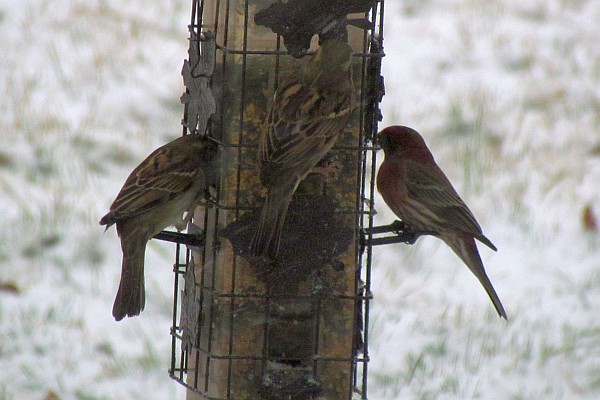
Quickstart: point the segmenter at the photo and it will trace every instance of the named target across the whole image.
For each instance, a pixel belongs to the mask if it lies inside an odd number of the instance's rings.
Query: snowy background
[[[370,381],[370,399],[600,399],[600,240],[596,230],[582,218],[586,207],[600,216],[600,4],[594,0],[463,0],[388,0],[386,5],[384,125],[406,124],[421,132],[441,165],[500,251],[480,249],[490,277],[508,312],[509,322],[499,319],[480,284],[445,246],[433,238],[420,239],[417,245],[377,248],[373,280]],[[156,268],[173,263],[172,247],[152,240],[147,251],[147,305],[142,317],[115,323],[110,314],[120,270],[120,248],[114,229],[105,234],[98,224],[131,169],[155,148],[180,134],[181,64],[186,52],[190,1],[44,0],[0,0],[0,331],[0,399],[137,399],[184,398],[184,389],[168,378],[172,282],[171,268]],[[388,222],[394,217],[380,202],[378,223]]]

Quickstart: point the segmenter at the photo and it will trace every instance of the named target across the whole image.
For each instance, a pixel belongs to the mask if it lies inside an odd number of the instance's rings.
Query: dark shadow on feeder
[[[277,291],[292,290],[300,282],[312,277],[314,283],[312,287],[315,293],[328,288],[326,275],[330,271],[342,271],[345,265],[336,258],[346,251],[352,242],[353,230],[345,224],[340,215],[335,213],[337,201],[328,195],[318,195],[296,194],[290,204],[284,225],[278,256],[275,260],[251,255],[250,244],[260,217],[260,209],[247,213],[221,231],[221,235],[230,241],[236,253],[250,262],[256,269],[259,276],[267,282],[276,282]]]
[[[304,399],[319,398],[322,392],[321,385],[315,377],[311,368],[288,368],[285,364],[281,364],[276,362],[267,362],[267,371],[263,376],[262,383],[261,398],[265,400],[293,399],[304,400]]]

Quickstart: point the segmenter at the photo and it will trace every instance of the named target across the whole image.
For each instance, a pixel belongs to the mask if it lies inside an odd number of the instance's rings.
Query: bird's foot
[[[399,220],[395,220],[391,225],[392,229],[392,232],[399,236],[401,236],[405,239],[404,242],[408,244],[413,245],[416,241],[423,233],[415,231],[413,227],[404,222]]]
[[[217,188],[212,186],[210,187],[205,189],[203,198],[200,201],[199,206],[210,208],[211,207],[218,205],[216,189]]]

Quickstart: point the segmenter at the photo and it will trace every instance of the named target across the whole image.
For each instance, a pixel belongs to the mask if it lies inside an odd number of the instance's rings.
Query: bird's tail
[[[271,259],[275,259],[279,249],[282,232],[287,212],[295,187],[276,187],[270,189],[265,199],[261,212],[259,224],[256,230],[251,243],[251,248],[252,254],[259,256],[266,256]]]
[[[450,237],[444,237],[443,239],[448,245],[461,259],[478,279],[486,291],[500,317],[507,319],[507,316],[503,306],[494,288],[485,271],[483,263],[481,259],[474,238],[461,235],[453,235]]]
[[[119,287],[113,306],[112,315],[118,322],[126,316],[131,317],[139,315],[144,308],[145,302],[144,263],[145,249],[147,240],[135,238],[135,232],[128,237],[122,236],[121,241],[123,256],[121,276]]]

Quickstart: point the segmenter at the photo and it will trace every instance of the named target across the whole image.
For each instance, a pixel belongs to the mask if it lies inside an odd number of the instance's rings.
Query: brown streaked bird
[[[507,319],[507,315],[501,302],[486,273],[475,242],[475,238],[493,250],[497,250],[490,240],[484,235],[480,226],[472,213],[460,197],[444,173],[438,166],[420,134],[413,129],[403,126],[389,126],[379,133],[378,140],[385,153],[385,158],[377,174],[377,187],[387,205],[401,220],[409,225],[416,231],[436,232],[436,236],[445,242],[459,257],[479,280],[490,298],[499,316]]]
[[[251,250],[254,255],[263,256],[273,259],[277,256],[284,222],[291,199],[299,184],[330,150],[347,124],[354,106],[354,88],[351,75],[351,63],[352,49],[346,42],[334,40],[324,42],[298,76],[283,80],[274,95],[267,118],[267,127],[260,138],[259,147],[260,180],[267,189],[267,194],[263,204],[259,224],[251,243]]]
[[[154,236],[168,226],[175,225],[179,231],[184,230],[191,217],[194,209],[205,195],[208,185],[213,182],[218,168],[218,149],[217,144],[199,135],[191,134],[178,138],[155,150],[132,171],[110,208],[109,212],[100,220],[100,225],[106,225],[106,229],[116,223],[117,232],[120,238],[123,255],[121,277],[112,312],[114,318],[118,321],[124,318],[139,315],[145,304],[144,263],[146,243]],[[188,212],[184,220],[183,212]]]

